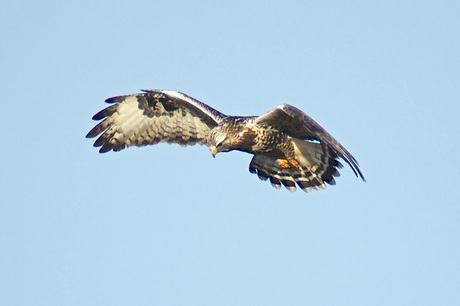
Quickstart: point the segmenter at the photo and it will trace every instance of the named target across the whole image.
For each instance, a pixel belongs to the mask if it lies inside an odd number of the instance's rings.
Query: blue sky
[[[460,301],[460,219],[458,165],[460,59],[460,6],[457,1],[251,1],[196,1],[85,1],[53,2],[13,1],[1,5],[0,24],[3,36],[0,54],[3,122],[0,187],[0,305],[458,305]],[[349,168],[343,168],[336,186],[310,194],[275,189],[247,171],[251,156],[242,153],[220,154],[214,160],[205,146],[183,147],[166,144],[101,155],[84,136],[94,124],[90,117],[105,106],[103,100],[111,96],[134,93],[151,87],[182,91],[230,115],[260,115],[284,102],[300,107],[329,131],[357,158],[368,183],[356,179]]]

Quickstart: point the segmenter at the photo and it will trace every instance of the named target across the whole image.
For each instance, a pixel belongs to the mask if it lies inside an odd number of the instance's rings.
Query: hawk
[[[100,147],[99,152],[118,151],[130,146],[143,146],[156,144],[160,142],[177,143],[183,146],[198,144],[208,146],[213,156],[220,152],[228,152],[234,150],[250,153],[253,157],[249,166],[249,171],[255,174],[262,180],[269,180],[276,189],[284,186],[291,191],[295,191],[297,186],[306,192],[325,188],[327,184],[334,185],[339,174],[338,169],[343,167],[338,159],[340,158],[349,164],[355,175],[365,181],[364,177],[355,158],[333,137],[310,117],[296,107],[286,104],[280,105],[262,116],[228,116],[181,92],[162,90],[146,90],[141,93],[110,98],[105,101],[111,105],[93,116],[93,120],[101,120],[85,137],[92,138],[100,135],[94,143],[94,147]]]

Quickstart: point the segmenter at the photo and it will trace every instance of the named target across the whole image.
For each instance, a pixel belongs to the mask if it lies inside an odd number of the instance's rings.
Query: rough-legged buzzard
[[[218,152],[237,150],[253,154],[249,167],[250,172],[258,175],[261,180],[269,180],[276,189],[284,185],[289,191],[295,191],[297,186],[308,193],[312,189],[325,189],[326,184],[335,185],[335,177],[339,176],[338,168],[343,168],[338,158],[344,159],[358,177],[366,181],[355,158],[334,138],[323,128],[305,113],[293,106],[286,104],[281,105],[261,116],[228,116],[191,97],[179,92],[163,90],[147,90],[142,93],[110,98],[105,101],[111,105],[93,116],[93,120],[102,120],[86,135],[87,139],[100,135],[94,143],[94,147],[100,147],[99,152],[118,151],[130,146],[143,146],[155,144],[160,142],[177,143],[184,146],[196,144],[207,145],[214,157]]]

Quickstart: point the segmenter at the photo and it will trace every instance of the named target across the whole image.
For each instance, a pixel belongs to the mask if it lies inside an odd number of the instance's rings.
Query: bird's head
[[[232,150],[231,142],[227,136],[227,134],[223,131],[222,127],[218,126],[213,129],[208,136],[207,140],[207,144],[214,158],[217,153],[222,152],[227,152]]]

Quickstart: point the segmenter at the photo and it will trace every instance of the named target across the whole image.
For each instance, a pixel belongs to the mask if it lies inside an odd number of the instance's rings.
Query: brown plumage
[[[161,90],[149,90],[142,93],[106,99],[111,105],[93,116],[93,120],[102,120],[85,136],[89,138],[98,137],[94,144],[102,154],[111,150],[118,151],[130,146],[143,146],[164,142],[185,145],[201,144],[209,147],[214,157],[219,152],[237,150],[249,153],[254,155],[249,167],[249,171],[258,175],[260,179],[270,181],[274,187],[279,188],[283,185],[290,191],[294,191],[297,186],[307,192],[313,189],[325,189],[326,184],[335,185],[334,177],[339,176],[338,169],[343,165],[336,159],[341,158],[348,163],[356,175],[365,181],[356,159],[336,140],[325,130],[311,118],[300,110],[290,105],[284,104],[261,116],[242,117],[225,115],[201,102],[180,92]]]

